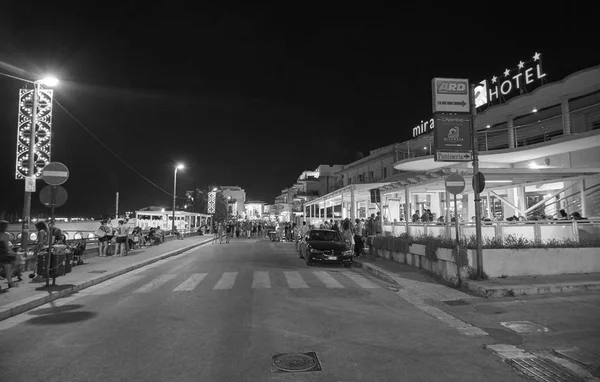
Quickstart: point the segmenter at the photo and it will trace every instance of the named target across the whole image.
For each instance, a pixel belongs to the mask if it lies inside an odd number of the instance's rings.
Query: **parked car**
[[[310,230],[300,243],[299,250],[301,258],[305,259],[307,265],[309,266],[314,263],[336,263],[343,264],[347,267],[352,265],[353,259],[353,252],[350,244],[343,240],[342,236],[337,231],[325,229]]]

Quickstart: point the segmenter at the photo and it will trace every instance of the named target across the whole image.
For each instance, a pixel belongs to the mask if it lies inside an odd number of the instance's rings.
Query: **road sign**
[[[462,113],[466,113],[470,112],[470,106],[469,83],[468,79],[433,78],[432,83],[432,108],[434,113],[439,112]]]
[[[36,192],[36,177],[34,176],[30,176],[32,177],[27,176],[26,178],[25,176],[25,192]]]
[[[435,161],[450,162],[467,162],[472,161],[473,157],[471,152],[452,152],[436,151]]]
[[[446,178],[445,182],[446,190],[450,193],[455,195],[459,194],[463,192],[465,188],[465,180],[460,174],[456,173],[452,173]]]
[[[63,187],[59,186],[45,186],[41,191],[39,197],[41,203],[48,207],[60,207],[65,204],[68,198],[68,193]],[[56,188],[54,198],[54,202],[53,199],[53,188]]]
[[[485,177],[483,173],[479,172],[477,174],[473,176],[472,182],[473,190],[480,192],[482,192],[485,188],[486,183],[485,182]]]
[[[42,178],[47,184],[57,186],[62,184],[66,182],[69,177],[69,171],[67,167],[63,164],[59,162],[52,162],[47,164],[42,171]]]

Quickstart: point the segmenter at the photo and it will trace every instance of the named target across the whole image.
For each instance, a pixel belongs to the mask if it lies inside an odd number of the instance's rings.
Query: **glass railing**
[[[514,126],[514,136],[513,147],[519,148],[551,141],[564,135],[563,129],[562,114],[532,123]],[[590,131],[596,129],[600,126],[600,104],[593,104],[570,112],[571,132],[575,134]],[[477,142],[478,150],[482,152],[507,149],[512,146],[509,144],[510,136],[508,128],[504,127],[499,129],[494,128],[479,130],[477,134]],[[395,149],[395,162],[433,155],[429,149],[424,147],[424,137],[398,144]],[[433,133],[430,138],[433,139]],[[429,144],[425,143],[425,147]]]

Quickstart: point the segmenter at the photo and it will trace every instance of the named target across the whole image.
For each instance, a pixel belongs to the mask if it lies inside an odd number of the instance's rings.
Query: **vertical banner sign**
[[[51,135],[53,94],[53,90],[49,89],[39,89],[38,94],[38,104],[36,130],[35,137],[31,138],[31,127],[33,112],[33,105],[34,89],[20,89],[18,109],[18,123],[16,149],[16,158],[15,179],[23,179],[26,177],[34,175],[39,178],[42,169],[50,162]],[[28,174],[29,147],[31,143],[35,144],[36,154],[34,159],[35,167],[35,174]]]
[[[435,161],[446,161],[455,162],[472,160],[472,140],[471,117],[469,114],[443,114],[439,113],[435,115],[436,127],[434,131]]]
[[[208,195],[207,212],[207,213],[212,214],[214,214],[216,209],[216,193],[215,191],[211,191]]]

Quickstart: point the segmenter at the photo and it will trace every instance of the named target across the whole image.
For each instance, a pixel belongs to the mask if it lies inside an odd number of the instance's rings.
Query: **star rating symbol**
[[[509,68],[508,70],[507,68],[504,72],[504,76],[507,77],[509,76],[510,72]]]
[[[491,80],[493,82],[491,83],[496,83],[497,81],[497,77],[495,76],[493,76]]]
[[[536,61],[540,60],[541,53],[535,52],[534,56],[533,57],[534,61]]]
[[[518,65],[519,70],[520,69],[523,69],[524,65],[524,62],[522,61],[520,61]]]

